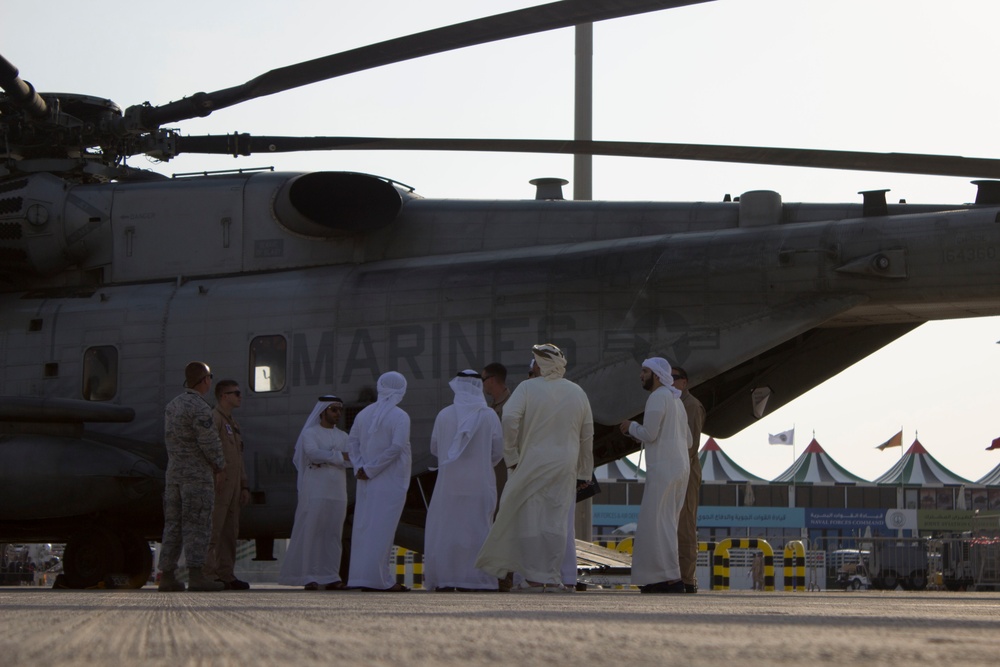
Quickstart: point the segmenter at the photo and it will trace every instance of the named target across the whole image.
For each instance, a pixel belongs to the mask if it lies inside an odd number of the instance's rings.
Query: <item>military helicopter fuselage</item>
[[[531,344],[551,341],[566,350],[569,376],[588,392],[595,420],[595,463],[613,460],[636,449],[615,425],[642,412],[646,396],[637,379],[642,359],[656,355],[683,365],[707,410],[706,433],[725,438],[928,320],[999,314],[1000,189],[995,181],[981,182],[976,205],[888,205],[883,191],[867,192],[859,204],[787,204],[771,191],[746,192],[736,201],[681,203],[563,201],[552,180],[542,180],[535,201],[432,200],[384,177],[342,172],[281,173],[255,169],[169,179],[127,165],[137,155],[165,161],[183,154],[225,155],[340,150],[435,150],[600,155],[1000,178],[1000,161],[954,156],[626,141],[187,134],[172,125],[298,87],[438,53],[566,27],[700,4],[707,0],[562,0],[404,36],[280,67],[235,86],[190,95],[166,104],[118,104],[89,94],[39,93],[11,62],[0,56],[0,490],[0,540],[64,542],[66,586],[143,585],[151,571],[149,540],[161,537],[164,472],[163,409],[182,388],[183,369],[192,359],[210,363],[216,378],[238,379],[246,397],[239,412],[252,502],[241,515],[241,536],[257,540],[257,557],[269,558],[274,539],[289,536],[297,498],[291,447],[318,394],[337,393],[348,405],[346,422],[373,398],[378,375],[396,369],[409,379],[403,406],[412,419],[413,481],[395,541],[420,550],[426,505],[434,483],[428,441],[434,417],[453,398],[446,382],[455,372],[500,360],[510,369],[510,387],[526,374]]]
[[[5,182],[0,200],[5,292],[0,295],[0,394],[6,398],[0,416],[0,539],[87,542],[81,549],[105,553],[100,539],[136,552],[135,539],[158,539],[162,526],[160,502],[164,472],[163,407],[181,390],[184,364],[195,359],[209,362],[216,378],[238,379],[246,396],[239,414],[246,443],[245,460],[254,500],[241,517],[241,536],[267,542],[290,534],[296,494],[290,450],[317,395],[334,392],[357,409],[373,399],[376,379],[383,371],[399,370],[410,384],[402,405],[412,418],[414,495],[397,540],[419,549],[423,473],[434,464],[427,443],[436,413],[452,400],[447,380],[458,371],[499,360],[510,368],[512,387],[526,372],[532,343],[553,341],[568,353],[570,377],[587,391],[598,427],[595,461],[612,460],[635,448],[612,427],[642,411],[646,396],[636,379],[642,359],[655,354],[684,365],[709,412],[705,432],[724,438],[921,323],[933,319],[1000,314],[998,206],[887,205],[877,194],[865,204],[783,204],[776,192],[748,192],[734,202],[698,203],[431,200],[387,179],[354,173],[276,173],[265,171],[133,183],[73,184],[46,172]],[[78,580],[102,576],[66,558]],[[121,556],[103,559],[126,569]]]

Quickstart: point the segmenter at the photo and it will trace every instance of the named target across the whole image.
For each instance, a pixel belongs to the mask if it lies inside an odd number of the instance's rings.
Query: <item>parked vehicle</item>
[[[860,576],[857,571],[858,566],[861,565],[865,580],[856,587],[870,588],[867,565],[870,559],[870,552],[866,550],[854,549],[839,549],[829,553],[827,557],[827,588],[840,588],[845,589],[852,586],[852,576]]]
[[[928,546],[926,540],[918,538],[890,539],[872,539],[872,557],[870,565],[872,588],[894,591],[898,586],[906,590],[925,590],[928,582]]]
[[[871,589],[871,583],[867,567],[863,561],[858,563],[852,563],[842,566],[837,575],[837,586],[846,590]],[[867,553],[863,558],[867,558]]]
[[[957,537],[942,539],[940,549],[942,584],[948,591],[975,590],[975,582],[971,538],[970,533],[966,532]]]

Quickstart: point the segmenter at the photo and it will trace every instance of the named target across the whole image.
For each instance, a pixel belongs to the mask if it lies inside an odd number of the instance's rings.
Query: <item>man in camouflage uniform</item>
[[[215,475],[223,471],[225,461],[221,443],[213,422],[212,409],[203,397],[211,387],[213,377],[208,366],[202,362],[190,362],[185,369],[185,391],[170,402],[165,409],[165,437],[168,461],[164,494],[164,528],[159,566],[162,573],[159,591],[184,591],[184,584],[176,579],[175,572],[182,548],[188,565],[189,587],[191,591],[216,591],[224,589],[224,584],[210,579],[202,572],[210,540],[215,493]]]

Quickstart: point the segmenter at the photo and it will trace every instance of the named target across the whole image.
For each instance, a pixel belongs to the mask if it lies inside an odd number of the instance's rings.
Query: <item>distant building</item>
[[[885,474],[871,482],[851,473],[831,457],[815,439],[786,471],[770,482],[744,469],[725,453],[715,440],[710,437],[700,452],[703,475],[698,522],[700,540],[717,542],[727,537],[755,537],[767,539],[776,549],[793,539],[806,539],[818,547],[849,544],[867,531],[871,535],[935,536],[973,530],[973,514],[994,511],[1000,516],[1000,464],[976,483],[958,476],[940,464],[917,440]],[[615,530],[636,521],[643,494],[642,473],[633,463],[624,459],[597,469],[603,492],[593,500],[594,540],[613,538]]]

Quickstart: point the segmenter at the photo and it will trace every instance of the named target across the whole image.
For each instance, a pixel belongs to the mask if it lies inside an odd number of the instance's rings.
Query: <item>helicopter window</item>
[[[97,346],[88,348],[84,353],[82,394],[85,400],[96,401],[104,401],[111,400],[117,394],[118,374],[118,350],[112,346]]]
[[[287,342],[284,336],[280,335],[256,336],[251,342],[250,353],[249,383],[252,390],[259,393],[276,392],[281,391],[285,386],[287,358]]]

